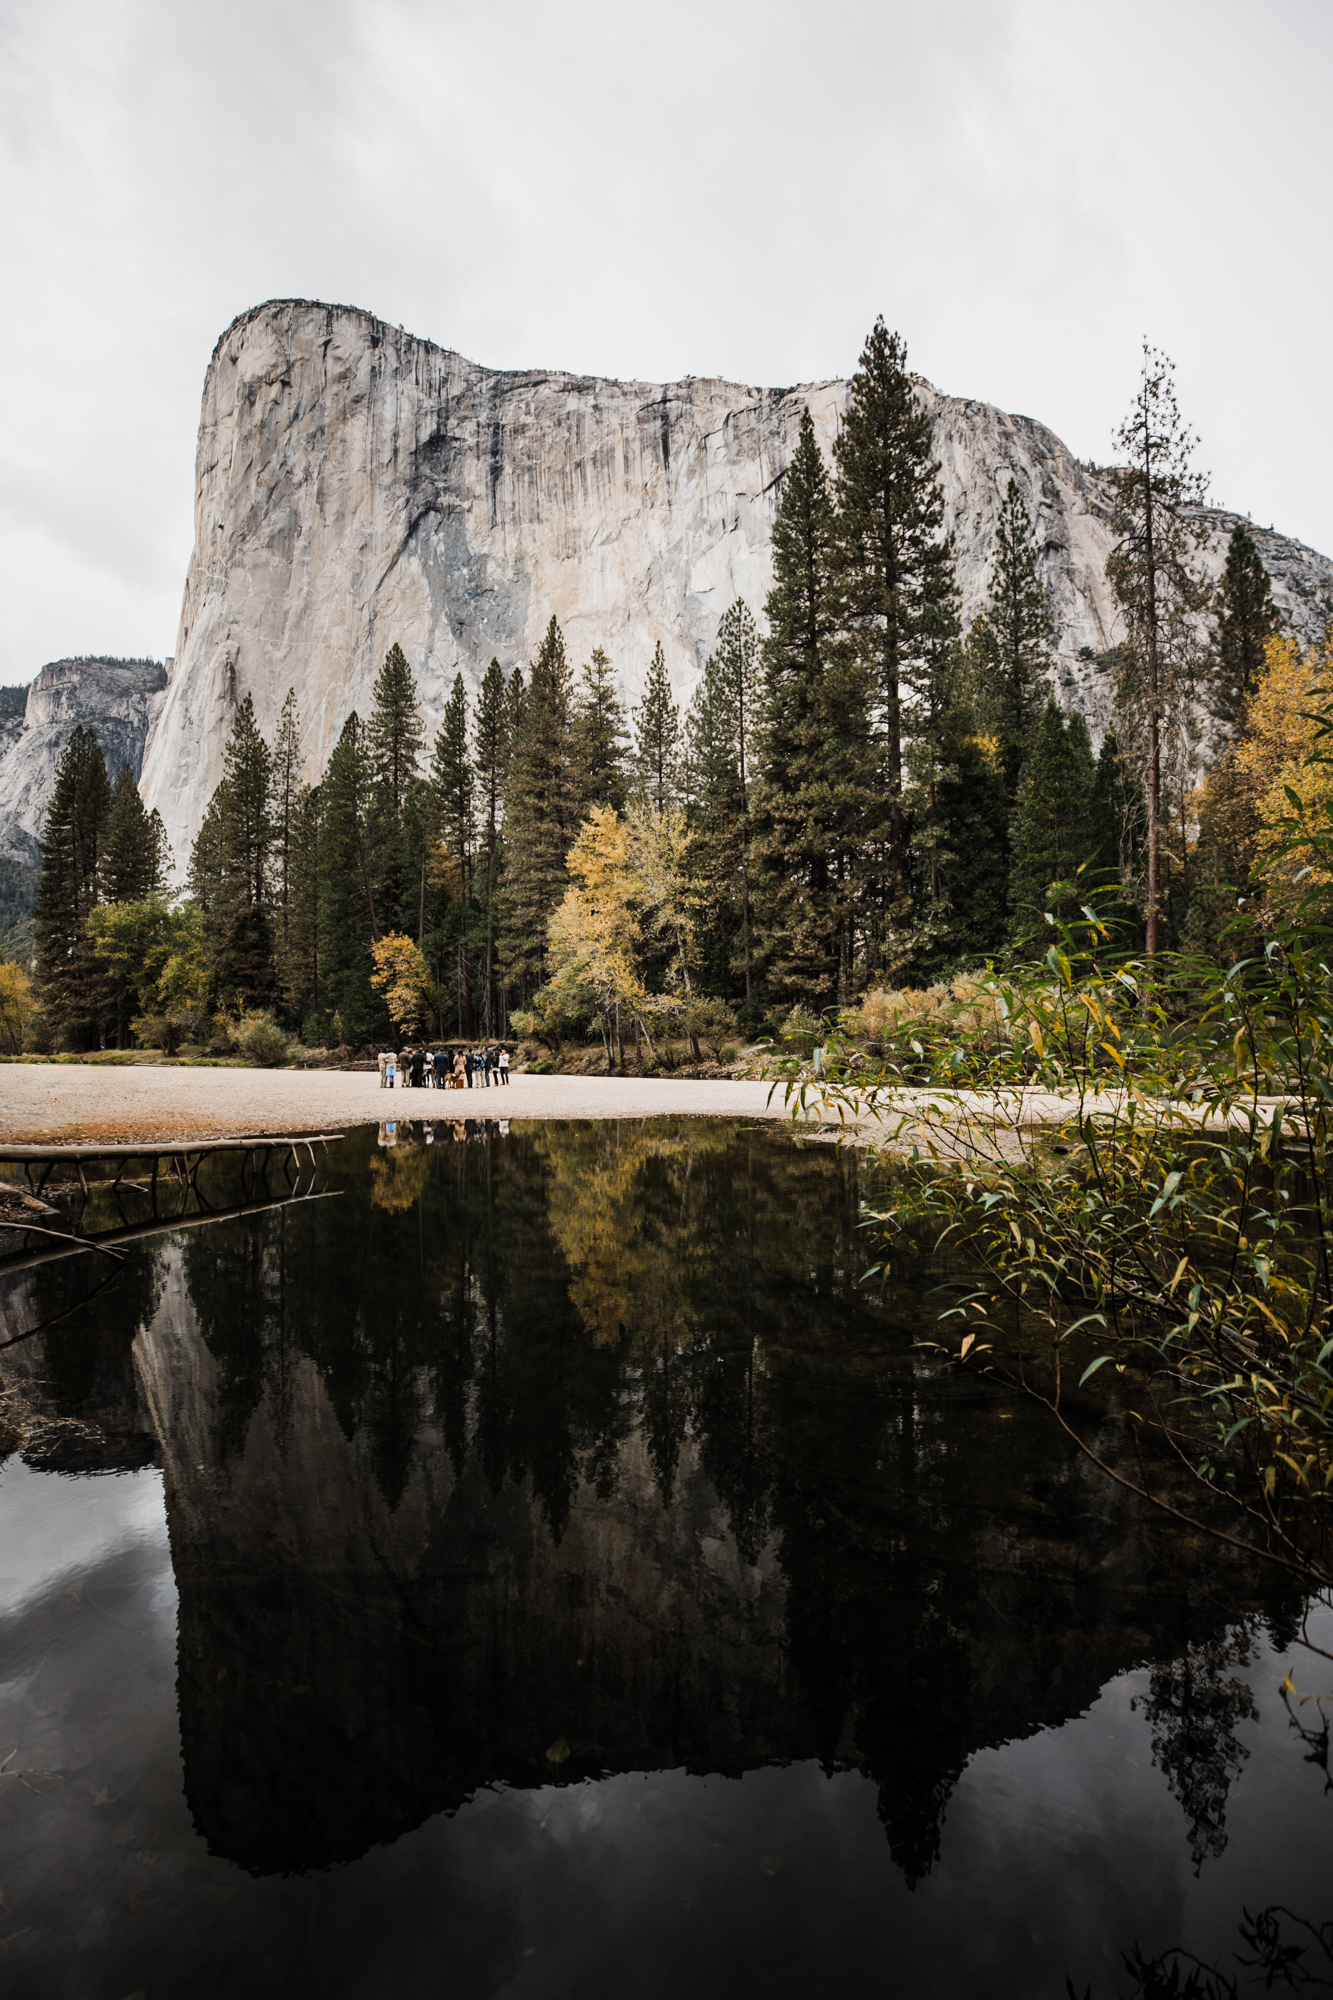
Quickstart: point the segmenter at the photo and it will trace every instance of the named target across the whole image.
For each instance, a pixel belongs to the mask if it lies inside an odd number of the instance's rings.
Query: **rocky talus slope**
[[[374,675],[390,644],[399,641],[420,678],[429,720],[437,719],[456,671],[474,687],[492,655],[507,669],[529,659],[554,612],[577,660],[604,644],[631,699],[660,639],[679,693],[688,693],[734,595],[760,609],[770,580],[770,534],[782,478],[806,405],[828,450],[847,396],[842,380],[768,390],[699,377],[665,385],[482,367],[352,307],[278,300],[246,312],[221,336],[206,376],[198,446],[195,537],[169,690],[145,760],[145,797],[161,811],[182,862],[220,768],[234,705],[250,692],[263,728],[272,729],[289,686],[297,690],[311,778],[320,771],[350,710],[366,711]],[[1116,627],[1103,573],[1109,538],[1106,489],[1039,422],[944,394],[924,383],[956,546],[966,617],[982,606],[996,512],[1011,474],[1029,499],[1056,616],[1060,694],[1100,722],[1106,683],[1087,657],[1111,645]],[[1333,610],[1333,564],[1278,535],[1262,537],[1282,608],[1311,631]],[[1208,517],[1217,566],[1232,517]]]

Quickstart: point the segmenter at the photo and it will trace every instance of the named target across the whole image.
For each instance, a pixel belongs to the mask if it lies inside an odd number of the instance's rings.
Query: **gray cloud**
[[[23,678],[59,652],[170,650],[190,540],[194,430],[207,354],[233,314],[270,295],[320,296],[362,305],[483,361],[662,379],[695,372],[784,384],[848,371],[877,310],[908,336],[913,363],[942,387],[1042,417],[1080,453],[1107,457],[1146,332],[1178,359],[1180,392],[1222,499],[1329,549],[1333,514],[1322,470],[1329,429],[1326,104],[1333,17],[1321,0],[1275,0],[1260,13],[1237,0],[1124,0],[1114,9],[1055,0],[682,4],[665,14],[584,0],[559,10],[522,0],[491,10],[414,0],[241,0],[223,12],[173,0],[0,0],[0,253],[10,307],[0,328],[3,394],[0,679]]]

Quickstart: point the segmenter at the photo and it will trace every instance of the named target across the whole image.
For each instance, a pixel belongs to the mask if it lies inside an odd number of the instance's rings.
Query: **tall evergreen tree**
[[[1115,439],[1126,461],[1112,473],[1115,502],[1112,525],[1117,538],[1106,569],[1124,618],[1127,637],[1117,656],[1116,719],[1145,775],[1147,815],[1147,876],[1145,896],[1145,947],[1150,956],[1158,951],[1162,906],[1163,741],[1172,724],[1187,724],[1197,662],[1195,622],[1207,599],[1196,565],[1197,536],[1193,511],[1202,503],[1206,482],[1189,467],[1195,440],[1180,417],[1173,386],[1173,363],[1144,342],[1141,381],[1130,413]]]
[[[974,674],[985,701],[982,718],[998,736],[1005,778],[1012,798],[1016,794],[1019,772],[1042,716],[1050,673],[1051,614],[1048,596],[1040,575],[1030,516],[1016,481],[1010,477],[999,515],[988,585],[989,609],[974,624],[970,638],[976,656]]]
[[[449,926],[452,963],[450,983],[454,986],[458,1030],[461,1036],[472,1032],[472,991],[470,955],[470,924],[475,831],[474,772],[470,756],[466,691],[461,674],[456,677],[434,747],[430,780],[438,835],[437,847],[449,900]]]
[[[374,787],[373,829],[371,839],[374,893],[382,929],[416,928],[419,886],[407,862],[404,844],[403,813],[409,790],[417,779],[426,735],[416,681],[399,644],[392,645],[373,686],[371,712],[363,735]]]
[[[657,642],[645,683],[643,698],[634,713],[636,783],[655,810],[662,811],[677,799],[681,737],[681,722],[679,708],[674,701],[661,640]]]
[[[906,344],[879,319],[867,340],[850,387],[848,407],[833,450],[837,472],[835,557],[844,617],[873,689],[885,803],[884,880],[880,897],[882,923],[899,923],[908,891],[908,845],[904,805],[904,744],[913,700],[920,697],[930,677],[932,654],[952,637],[958,619],[952,538],[943,532],[944,510],[938,463],[932,456],[930,422],[907,368]]]
[[[580,813],[585,816],[596,806],[608,807],[620,814],[625,808],[629,792],[626,764],[629,746],[624,709],[618,695],[613,668],[603,648],[597,647],[582,670],[573,714],[573,753],[580,796]]]
[[[690,830],[689,865],[698,906],[698,951],[703,985],[718,995],[731,996],[737,975],[744,977],[741,894],[742,860],[746,814],[736,736],[736,718],[733,691],[717,654],[709,656],[686,719],[681,776]]]
[[[1209,687],[1209,706],[1213,716],[1233,737],[1242,729],[1254,691],[1264,667],[1266,641],[1277,632],[1279,623],[1266,570],[1248,525],[1238,522],[1230,537],[1223,576],[1215,598],[1216,626]]]
[[[1066,720],[1053,696],[1048,701],[1021,778],[1016,810],[1010,893],[1015,909],[1015,933],[1021,940],[1039,931],[1043,910],[1071,916],[1086,895],[1084,888],[1071,889],[1080,867],[1091,860],[1095,835],[1091,809],[1097,772],[1086,725],[1079,714]],[[1057,886],[1064,892],[1052,897]]]
[[[113,791],[111,808],[98,866],[99,900],[107,903],[138,902],[163,888],[165,833],[159,814],[145,812],[132,771],[123,765]],[[127,1047],[131,991],[124,969],[113,967],[109,975],[114,997],[116,1047]]]
[[[1108,730],[1099,753],[1089,811],[1089,860],[1094,864],[1090,872],[1094,887],[1119,889],[1115,897],[1101,896],[1096,905],[1099,914],[1113,929],[1117,943],[1131,949],[1139,944],[1141,930],[1134,905],[1135,888],[1142,872],[1146,830],[1146,815],[1141,785],[1122,756],[1115,732]]]
[[[1011,802],[1002,766],[982,737],[962,731],[941,740],[932,801],[933,845],[922,857],[935,879],[925,892],[933,897],[934,918],[917,951],[913,975],[924,983],[944,976],[966,960],[980,958],[1003,947],[1008,929],[1009,854]]]
[[[425,737],[424,724],[416,682],[401,647],[396,642],[390,649],[373,686],[371,712],[365,733],[365,751],[370,763],[374,785],[395,820],[400,813],[407,790],[418,773]]]
[[[275,963],[284,964],[287,957],[287,932],[292,889],[291,878],[297,813],[304,788],[301,780],[302,758],[299,717],[294,688],[289,688],[279,719],[272,755],[272,893]]]
[[[754,778],[756,714],[760,691],[760,647],[757,627],[746,603],[737,597],[721,619],[715,659],[721,687],[728,705],[738,788],[739,817],[737,832],[740,896],[742,970],[747,1004],[754,996],[750,802]]]
[[[33,922],[37,982],[46,1015],[61,1041],[75,1049],[100,1046],[111,995],[107,969],[87,936],[87,918],[99,899],[99,865],[112,811],[112,791],[101,747],[93,731],[76,727],[60,759],[43,832]]]
[[[797,448],[786,472],[773,533],[774,582],[764,608],[769,631],[762,649],[762,716],[753,807],[757,935],[768,988],[776,998],[824,1006],[851,994],[854,942],[852,888],[861,832],[873,793],[870,787],[868,674],[857,652],[838,643],[839,611],[833,568],[835,529],[832,495],[808,408],[802,412]]]
[[[299,1028],[316,1027],[321,1010],[320,949],[320,859],[322,808],[320,788],[302,784],[298,787],[286,817],[283,922],[276,950],[277,985],[286,1014]]]
[[[146,813],[130,766],[122,766],[113,791],[111,810],[99,861],[99,896],[102,901],[139,901],[164,887],[166,834],[158,812]]]
[[[501,994],[497,989],[495,953],[497,933],[496,915],[501,863],[501,829],[504,784],[509,760],[511,737],[510,703],[499,661],[493,658],[483,680],[475,721],[475,761],[479,826],[481,892],[485,901],[481,1020],[483,1036],[490,1038],[506,1026]]]
[[[273,838],[272,805],[273,755],[256,726],[252,697],[247,694],[238,708],[223,756],[224,776],[214,796],[215,809],[204,852],[210,855],[216,875],[207,899],[200,895],[219,996],[226,1006],[264,1005],[273,997],[273,936],[270,918],[270,867]]]
[[[319,864],[320,881],[319,954],[324,1007],[338,1019],[344,1041],[356,1041],[367,1035],[382,1017],[382,1009],[370,985],[370,944],[381,935],[375,900],[373,837],[376,805],[374,770],[362,725],[355,711],[347,718],[321,784],[322,819]]]
[[[547,953],[547,926],[567,887],[566,857],[577,830],[579,805],[572,751],[572,677],[560,628],[553,615],[524,689],[519,682],[516,726],[505,788],[506,870],[502,954],[507,978],[525,999],[544,979]]]

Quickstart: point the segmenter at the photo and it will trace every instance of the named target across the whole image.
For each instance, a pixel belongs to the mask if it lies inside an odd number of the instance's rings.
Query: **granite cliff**
[[[158,661],[87,657],[58,660],[44,666],[26,690],[0,689],[8,699],[0,708],[0,858],[30,864],[37,860],[38,845],[61,756],[76,726],[90,727],[99,738],[113,782],[124,764],[140,777],[146,739],[167,684],[167,669]],[[26,694],[21,711],[15,696]]]
[[[699,377],[665,385],[482,367],[352,307],[276,300],[241,315],[219,340],[206,375],[198,445],[195,532],[171,681],[144,760],[145,801],[161,811],[181,864],[215,783],[234,705],[250,692],[262,727],[271,731],[288,687],[297,689],[311,778],[320,772],[348,712],[367,709],[374,675],[391,642],[401,642],[420,680],[429,721],[437,719],[456,671],[474,685],[494,654],[507,669],[528,659],[553,611],[577,660],[604,644],[631,699],[660,639],[679,693],[688,693],[734,595],[760,608],[770,580],[769,536],[782,478],[806,405],[828,450],[847,397],[839,379],[770,390]],[[1041,424],[922,384],[957,545],[965,616],[982,607],[996,509],[1012,474],[1029,500],[1056,617],[1059,692],[1099,723],[1106,682],[1090,660],[1116,637],[1103,566],[1109,540],[1105,484]],[[1333,611],[1333,563],[1274,533],[1259,537],[1281,607],[1301,632],[1314,634]],[[1208,515],[1211,559],[1218,569],[1232,515]]]

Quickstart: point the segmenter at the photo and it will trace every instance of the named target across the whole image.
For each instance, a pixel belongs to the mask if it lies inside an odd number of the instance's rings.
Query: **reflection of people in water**
[[[501,1119],[498,1123],[498,1129],[501,1136],[508,1136],[510,1128],[509,1120]]]
[[[396,1146],[398,1142],[398,1126],[397,1121],[386,1121],[380,1123],[378,1143],[381,1147],[389,1147]]]

